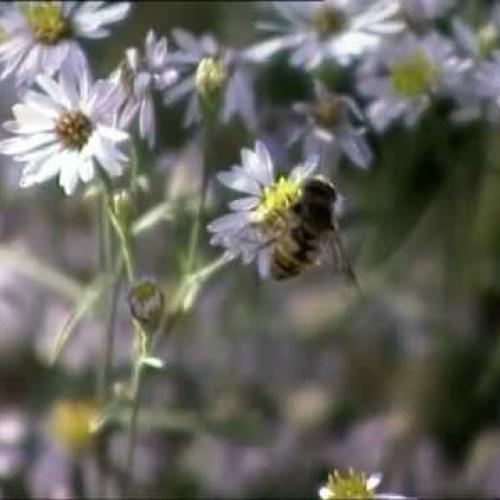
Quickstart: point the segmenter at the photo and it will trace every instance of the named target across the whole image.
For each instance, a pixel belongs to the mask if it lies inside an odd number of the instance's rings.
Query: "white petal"
[[[217,174],[217,178],[221,183],[234,190],[240,191],[245,193],[252,194],[258,196],[261,191],[259,184],[255,180],[251,178],[247,175],[242,175],[241,169],[239,173],[235,168],[231,171],[227,172],[221,172]]]
[[[375,490],[380,484],[382,480],[383,475],[380,473],[376,473],[371,475],[370,475],[367,480],[366,485],[367,489],[371,491]]]
[[[263,167],[263,171],[265,174],[265,185],[271,184],[274,180],[273,162],[271,157],[269,151],[266,146],[262,141],[256,141],[255,145],[255,149],[258,156]]]
[[[67,109],[72,109],[71,103],[61,85],[57,84],[54,79],[44,74],[40,74],[36,77],[36,81],[38,84],[47,94],[52,100],[63,105]]]
[[[259,201],[258,197],[245,197],[247,198],[242,198],[235,200],[229,203],[229,207],[233,210],[238,211],[247,211],[251,210],[256,207]]]
[[[97,129],[98,133],[110,141],[118,143],[126,141],[130,139],[130,137],[128,133],[118,129],[98,124]]]
[[[40,133],[42,134],[37,134],[30,137],[17,137],[6,139],[0,141],[0,153],[8,155],[15,155],[29,151],[49,142],[57,140],[55,133]]]
[[[74,191],[78,182],[78,174],[80,166],[80,162],[79,153],[67,150],[61,155],[60,160],[61,165],[59,177],[59,183],[66,195],[71,195]]]
[[[242,163],[244,168],[251,177],[257,181],[262,185],[267,185],[266,183],[267,175],[266,166],[262,164],[259,160],[259,158],[255,152],[249,149],[243,148],[241,152]]]
[[[207,229],[211,232],[228,232],[233,233],[245,227],[248,223],[248,218],[246,214],[242,212],[237,213],[224,215],[214,220],[214,221],[207,225]]]

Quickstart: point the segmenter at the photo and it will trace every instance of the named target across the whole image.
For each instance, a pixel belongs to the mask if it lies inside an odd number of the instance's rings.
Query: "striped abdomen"
[[[314,264],[317,260],[321,251],[319,239],[309,225],[305,223],[302,223],[297,226],[292,228],[275,242],[271,259],[271,274],[274,279],[278,280],[282,280],[294,277],[298,275],[305,269]]]

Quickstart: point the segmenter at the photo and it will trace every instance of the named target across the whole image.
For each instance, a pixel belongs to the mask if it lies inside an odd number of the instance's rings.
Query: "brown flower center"
[[[66,147],[81,150],[87,142],[92,132],[92,126],[89,118],[79,111],[71,111],[63,114],[59,117],[56,123],[56,132],[60,140]]]
[[[313,28],[316,32],[319,38],[323,39],[335,34],[338,34],[344,28],[346,19],[343,13],[339,10],[327,5],[322,5],[315,9],[310,21]]]
[[[342,100],[337,97],[329,96],[330,97],[323,98],[316,103],[313,108],[313,115],[317,125],[327,130],[333,130],[343,121],[345,109]]]

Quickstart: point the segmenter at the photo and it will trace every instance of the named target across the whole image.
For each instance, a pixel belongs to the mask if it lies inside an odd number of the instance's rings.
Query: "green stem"
[[[186,263],[184,270],[184,275],[189,276],[194,268],[196,255],[198,248],[201,229],[201,224],[205,209],[206,196],[210,174],[211,150],[213,135],[213,125],[214,123],[213,116],[207,112],[203,123],[203,162],[202,179],[200,189],[200,196],[198,205],[191,231]]]
[[[147,334],[138,323],[134,323],[135,327],[135,336],[134,340],[136,343],[135,348],[136,352],[135,355],[131,385],[131,394],[132,404],[129,428],[129,435],[127,451],[127,480],[128,486],[133,485],[133,479],[135,452],[137,437],[142,388],[143,382],[143,371],[144,365],[142,362],[143,357],[147,356],[150,347]]]

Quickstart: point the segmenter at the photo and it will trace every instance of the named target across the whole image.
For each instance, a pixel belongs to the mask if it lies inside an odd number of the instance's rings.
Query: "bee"
[[[359,289],[357,280],[340,238],[339,228],[334,209],[335,203],[338,197],[336,188],[332,182],[321,176],[314,176],[305,181],[302,187],[300,197],[289,207],[288,221],[273,242],[271,257],[271,276],[277,280],[284,280],[297,276],[310,267],[327,258],[331,259],[337,271],[348,279],[355,287]]]

